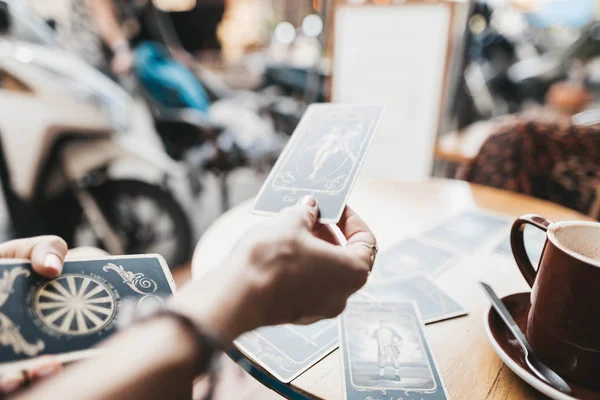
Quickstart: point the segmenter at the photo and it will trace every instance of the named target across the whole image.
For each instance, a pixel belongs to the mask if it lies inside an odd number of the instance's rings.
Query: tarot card
[[[538,265],[544,246],[546,239],[546,233],[532,226],[526,225],[524,232],[524,239],[525,249],[528,256],[533,265]],[[496,252],[508,255],[512,257],[512,252],[509,233],[496,249]]]
[[[382,282],[370,282],[360,291],[366,295],[371,297],[374,301],[384,302],[391,301],[414,301],[423,317],[423,321],[427,324],[460,316],[466,315],[467,313],[464,308],[451,298],[436,285],[423,276],[416,276],[406,279],[398,279],[386,280]]]
[[[338,345],[337,320],[324,320],[310,325],[300,326],[289,324],[262,328],[243,335],[235,341],[236,347],[275,377],[282,382],[287,384],[335,349]]]
[[[344,374],[344,398],[348,400],[385,400],[392,399],[415,400],[443,400],[448,398],[443,382],[435,363],[423,330],[423,324],[414,303],[406,302],[372,303],[360,302],[350,302],[340,319],[340,344]]]
[[[91,356],[96,350],[91,348],[115,332],[115,325],[123,299],[130,298],[137,306],[147,302],[163,302],[163,298],[174,293],[175,285],[169,270],[163,258],[157,255],[107,257],[102,259],[65,262],[63,272],[59,277],[49,280],[35,273],[28,262],[11,260],[0,265],[0,371],[26,368],[32,358],[46,354],[53,354],[63,363]]]
[[[274,214],[289,206],[295,205],[303,196],[312,195],[318,199],[320,213],[319,221],[323,223],[335,223],[339,221],[351,189],[357,177],[383,112],[383,106],[362,106],[331,104],[312,104],[307,110],[288,143],[259,192],[252,211],[258,214]]]
[[[447,249],[434,246],[419,240],[409,238],[400,242],[389,249],[378,254],[373,270],[376,278],[405,278],[417,275],[424,275],[433,280],[458,261],[460,257],[457,253]]]
[[[468,251],[474,251],[488,242],[493,235],[505,229],[509,222],[507,218],[500,217],[495,215],[477,211],[467,211],[450,218],[431,230],[425,233],[424,237],[442,242],[459,248]]]

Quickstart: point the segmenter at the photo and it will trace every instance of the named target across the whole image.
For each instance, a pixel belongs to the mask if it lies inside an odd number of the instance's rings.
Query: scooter
[[[21,237],[44,234],[56,234],[64,238],[70,246],[93,245],[102,247],[114,254],[139,253],[161,253],[173,268],[187,261],[191,253],[193,236],[188,216],[174,195],[176,183],[188,178],[188,171],[170,158],[161,150],[126,133],[130,126],[131,98],[121,87],[75,56],[56,47],[48,48],[3,37],[0,30],[0,178],[15,237]],[[11,17],[7,9],[0,7],[0,19],[4,26],[4,33],[11,31]]]

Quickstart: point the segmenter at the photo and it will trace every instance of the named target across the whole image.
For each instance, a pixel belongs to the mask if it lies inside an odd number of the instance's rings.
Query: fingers
[[[329,225],[323,224],[317,224],[313,230],[313,236],[334,245],[340,245],[340,242],[337,236],[333,230]]]
[[[55,357],[50,355],[49,355],[39,357],[39,363],[34,367],[27,369],[25,372],[27,375],[30,382],[34,382],[45,378],[53,375],[57,373],[62,370],[63,366]]]
[[[0,258],[10,258],[27,259],[31,261],[33,269],[41,275],[50,278],[57,277],[62,272],[62,268],[68,247],[65,241],[61,238],[57,236],[39,236],[30,238],[14,240],[0,244]]]
[[[365,263],[362,257],[357,257],[344,247],[332,245],[316,238],[310,238],[307,244],[313,256],[319,263],[325,267],[326,271],[322,271],[329,277],[333,277],[337,283],[338,287],[345,287],[344,292],[349,295],[364,285],[369,274],[371,265],[369,263]]]
[[[346,252],[363,261],[371,270],[373,259],[373,250],[363,244],[374,246],[378,243],[377,242],[375,237],[368,226],[365,221],[348,206],[346,206],[340,220],[337,225],[347,239],[347,243],[344,249]]]
[[[311,196],[305,196],[296,206],[290,207],[284,210],[280,214],[280,218],[290,220],[292,226],[299,226],[308,230],[309,232],[313,230],[317,221],[318,215],[317,200]]]
[[[26,374],[22,371],[14,371],[3,374],[0,378],[0,393],[2,396],[7,395],[16,391],[24,385],[26,381]]]
[[[0,396],[7,395],[16,391],[30,383],[35,382],[55,374],[62,370],[62,365],[58,362],[54,356],[46,355],[48,356],[42,356],[37,359],[38,363],[33,367],[23,371],[14,371],[3,374],[0,378]]]
[[[364,220],[347,205],[344,210],[341,218],[337,225],[347,240],[347,245],[351,245],[362,242],[371,245],[376,245],[376,239],[375,237]]]

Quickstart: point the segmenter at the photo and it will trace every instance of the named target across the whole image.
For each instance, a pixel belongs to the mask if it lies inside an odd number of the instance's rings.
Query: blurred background
[[[600,25],[596,20],[600,4],[594,0],[492,0],[486,1],[402,0],[0,0],[0,178],[2,185],[1,239],[51,233],[62,235],[72,245],[97,245],[113,253],[162,253],[180,281],[186,279],[193,247],[204,230],[229,207],[255,195],[309,103],[321,102],[385,104],[386,112],[359,179],[425,180],[434,177],[461,179],[531,194],[598,216],[597,136],[595,127],[600,121],[597,101],[600,84]]]

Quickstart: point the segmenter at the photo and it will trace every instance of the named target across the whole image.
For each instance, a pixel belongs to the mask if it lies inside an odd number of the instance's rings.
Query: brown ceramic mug
[[[514,222],[511,232],[511,246],[516,262],[528,284],[532,287],[531,298],[531,306],[528,317],[526,335],[538,357],[554,370],[562,376],[576,383],[596,389],[600,389],[600,223],[577,221],[555,223],[538,215],[529,214],[520,217]],[[532,265],[525,251],[523,232],[528,223],[546,232],[546,239],[537,270]]]

